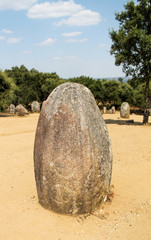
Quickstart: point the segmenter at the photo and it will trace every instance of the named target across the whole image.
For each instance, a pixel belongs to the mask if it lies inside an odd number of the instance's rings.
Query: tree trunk
[[[146,106],[144,112],[143,124],[147,124],[149,120],[149,109],[150,105],[149,90],[149,78],[146,78],[146,82],[145,93],[145,98]]]

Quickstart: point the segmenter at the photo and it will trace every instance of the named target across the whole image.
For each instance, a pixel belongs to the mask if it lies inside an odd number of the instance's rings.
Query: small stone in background
[[[16,106],[16,115],[21,116],[23,116],[29,114],[25,107],[21,104],[20,104]]]
[[[40,112],[40,103],[37,101],[33,101],[31,105],[31,108],[32,112]]]
[[[111,109],[107,112],[110,114],[112,114],[112,109]]]
[[[105,107],[103,107],[103,113],[106,114],[107,112],[107,108]]]
[[[112,106],[111,111],[112,109],[112,114],[115,114],[115,106]]]
[[[123,102],[120,109],[120,117],[123,118],[127,118],[128,119],[130,115],[130,107],[128,103],[127,102]]]
[[[14,104],[10,104],[9,108],[9,112],[12,114],[15,114],[15,105]]]

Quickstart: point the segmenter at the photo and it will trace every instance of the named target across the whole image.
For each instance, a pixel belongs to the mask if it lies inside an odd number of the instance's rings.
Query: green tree
[[[29,73],[28,69],[23,65],[19,66],[21,67],[16,66],[11,68],[10,70],[8,69],[5,70],[5,72],[9,77],[13,79],[15,84],[16,84],[17,88],[15,91],[15,97],[14,102],[16,105],[20,103],[23,104],[27,104],[24,101],[24,95],[26,98],[27,92],[27,88],[26,90],[25,82],[27,78],[27,76]]]
[[[8,69],[5,70],[6,74],[10,77],[14,79],[15,83],[17,86],[21,85],[24,81],[24,75],[28,73],[29,72],[27,68],[23,65],[19,66],[21,67],[16,66],[11,68],[10,70]]]
[[[121,83],[113,79],[111,80],[107,80],[103,79],[103,83],[102,84],[104,88],[104,100],[105,100],[107,104],[112,105],[120,105],[121,103],[119,96],[119,90]]]
[[[27,105],[33,101],[38,100],[36,101],[42,102],[44,99],[43,93],[42,92],[41,87],[46,78],[51,74],[47,73],[49,74],[39,72],[35,69],[34,68],[29,71],[24,65],[19,66],[21,67],[16,66],[11,68],[10,70],[6,69],[5,71],[9,77],[13,78],[18,88],[15,91],[15,99],[14,103],[17,104],[21,103],[22,104],[27,106]]]
[[[59,78],[59,77],[55,72],[53,73],[52,73],[48,75],[46,75],[46,77],[44,81],[43,82],[42,87],[41,85],[41,90],[43,94],[43,98],[45,98],[42,100],[46,100],[49,95],[54,89],[55,88],[61,84],[63,84],[65,81]]]
[[[102,103],[102,105],[105,101],[104,93],[105,91],[104,87],[101,80],[99,79],[95,80],[93,80],[89,86],[88,86],[91,91],[93,94],[96,100],[97,104]]]
[[[113,28],[110,32],[110,36],[112,40],[111,50],[110,53],[115,56],[115,63],[117,66],[122,65],[123,67],[123,72],[125,72],[126,76],[130,75],[134,78],[138,78],[139,82],[145,81],[145,107],[143,123],[148,123],[148,109],[150,106],[150,100],[149,87],[151,80],[151,0],[137,0],[137,4],[131,1],[124,5],[125,10],[120,13],[116,13],[115,18],[119,23],[119,28],[116,32]]]
[[[145,89],[145,83],[142,83],[140,84],[134,89],[133,94],[134,96],[133,101],[133,105],[137,107],[140,106],[138,107],[144,108],[145,106],[145,97],[144,93]]]
[[[133,102],[134,95],[133,93],[133,89],[126,81],[125,83],[121,83],[119,87],[119,88],[118,92],[119,91],[118,95],[120,100],[120,106],[122,102],[129,102],[129,104],[134,105]]]
[[[5,72],[0,71],[0,110],[4,111],[13,100],[14,96],[14,92],[16,88],[16,86],[11,78],[8,77]]]
[[[120,83],[123,83],[123,78],[119,77],[118,80]]]
[[[81,77],[69,78],[68,81],[70,82],[74,82],[85,85],[85,86],[89,88],[89,86],[93,83],[94,79],[86,76],[79,76]]]

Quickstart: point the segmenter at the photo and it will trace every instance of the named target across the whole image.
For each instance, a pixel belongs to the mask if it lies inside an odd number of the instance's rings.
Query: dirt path
[[[128,123],[119,118],[119,113],[112,115],[104,115],[112,142],[114,159],[112,181],[114,197],[111,203],[106,203],[95,215],[75,217],[64,216],[56,214],[42,208],[38,203],[34,178],[33,161],[33,149],[35,130],[39,114],[34,114],[24,117],[0,117],[0,240],[111,240],[115,240],[119,239],[126,240],[151,240],[151,126],[145,126],[141,125],[142,117],[140,116],[131,115],[130,119],[134,119],[134,123]]]

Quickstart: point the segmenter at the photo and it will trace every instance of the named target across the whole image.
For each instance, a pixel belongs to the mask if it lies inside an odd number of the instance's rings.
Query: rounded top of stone
[[[93,94],[92,93],[87,87],[83,85],[78,83],[69,82],[65,83],[64,83],[60,85],[53,90],[48,97],[48,99],[56,95],[56,93],[61,100],[61,98],[65,99],[67,95],[67,99],[69,95],[73,95],[72,96],[75,94],[76,96],[79,91],[79,94],[86,95],[84,94],[88,95],[87,94],[94,98]]]
[[[35,101],[32,102],[32,104],[37,104],[38,103],[39,105],[39,102],[35,100]]]
[[[16,107],[16,108],[23,107],[23,105],[22,104],[18,104]]]
[[[79,88],[84,90],[92,94],[90,90],[85,86],[81,84],[72,82],[66,82],[68,83],[64,83],[55,88],[52,92],[52,93],[58,91],[60,88],[61,92],[63,88],[66,89],[71,89],[74,88],[72,89],[78,88],[79,90]]]
[[[127,102],[123,102],[122,105],[128,105],[129,107],[129,103]]]

